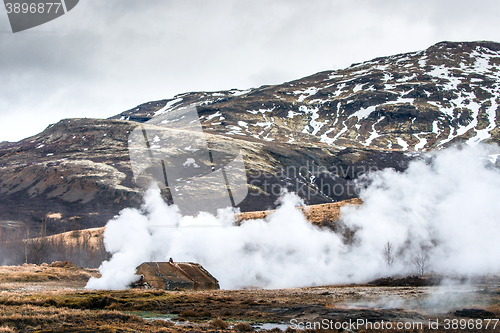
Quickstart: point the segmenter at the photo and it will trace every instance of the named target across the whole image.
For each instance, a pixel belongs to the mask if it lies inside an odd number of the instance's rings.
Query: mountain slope
[[[28,223],[35,233],[42,229],[49,234],[76,229],[97,227],[102,226],[122,209],[128,207],[140,207],[143,190],[135,184],[131,166],[127,142],[129,133],[138,126],[136,122],[117,120],[72,119],[60,121],[37,135],[0,149],[0,222],[3,227],[16,228]],[[404,169],[410,157],[400,152],[383,152],[367,149],[344,149],[309,147],[276,143],[249,141],[227,138],[240,147],[246,165],[249,188],[249,195],[239,206],[242,211],[262,210],[275,207],[280,193],[279,189],[286,188],[301,195],[307,204],[331,202],[355,197],[354,182],[358,175],[372,168],[392,167],[399,170]],[[163,192],[164,198],[170,202],[169,193]],[[207,134],[214,141],[219,140],[218,136]]]
[[[143,104],[109,119],[67,119],[50,126],[42,133],[15,143],[0,143],[0,223],[3,228],[19,228],[23,226],[52,233],[76,229],[102,226],[124,207],[140,207],[143,191],[134,181],[128,146],[129,135],[139,125],[165,116],[182,118],[186,107],[196,107],[206,137],[214,142],[229,142],[239,147],[245,163],[249,193],[239,207],[243,212],[274,208],[281,189],[297,192],[307,204],[333,202],[358,196],[354,190],[357,181],[370,170],[388,168],[404,170],[410,160],[420,156],[419,151],[444,147],[461,141],[472,145],[482,142],[499,142],[498,124],[500,77],[500,44],[488,42],[455,43],[443,42],[423,51],[379,58],[340,70],[323,72],[295,81],[243,91],[199,92],[186,93],[169,99]],[[168,191],[163,191],[164,200],[172,201]]]
[[[459,142],[474,144],[483,141],[500,141],[500,134],[498,128],[500,106],[500,44],[491,42],[465,42],[461,43],[443,42],[421,51],[374,59],[342,70],[322,72],[296,81],[244,91],[231,90],[212,93],[193,93],[178,95],[172,99],[147,103],[112,118],[144,122],[156,116],[190,105],[196,106],[205,129],[221,134],[277,142],[305,145],[322,145],[348,147],[366,147],[378,149],[419,150],[444,147]]]

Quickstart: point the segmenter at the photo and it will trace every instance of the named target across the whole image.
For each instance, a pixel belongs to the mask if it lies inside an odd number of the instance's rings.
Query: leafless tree
[[[61,235],[46,237],[38,237],[34,238],[30,237],[30,228],[11,230],[0,229],[0,264],[7,265],[20,265],[24,263],[33,263],[37,264],[46,263],[50,263],[56,261],[70,261],[79,266],[94,268],[98,267],[103,261],[110,258],[110,254],[106,252],[102,237],[94,236],[88,231],[79,231],[74,233],[79,238],[73,238],[68,241]],[[97,237],[93,242],[92,237]]]
[[[413,265],[414,264],[418,274],[422,277],[427,273],[429,266],[429,256],[427,252],[423,249],[414,257],[413,261]]]
[[[394,263],[395,258],[394,257],[394,252],[392,244],[389,242],[387,242],[382,252],[386,263],[388,267],[392,267]]]

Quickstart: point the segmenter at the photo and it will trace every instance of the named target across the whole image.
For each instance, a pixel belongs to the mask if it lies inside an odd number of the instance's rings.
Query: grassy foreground
[[[321,331],[339,332],[495,332],[500,330],[500,322],[494,330],[492,325],[484,328],[486,319],[500,319],[500,276],[485,280],[476,288],[457,289],[441,295],[439,286],[385,286],[363,285],[330,286],[274,290],[167,291],[159,290],[147,290],[93,291],[82,289],[90,276],[98,276],[97,272],[65,263],[58,263],[50,265],[28,265],[13,267],[0,267],[0,332],[241,332],[259,330],[282,330],[293,331],[293,321],[303,324],[304,331],[320,331],[319,329],[307,329],[307,324],[327,319],[334,323],[344,323],[361,319],[376,323],[406,323],[421,322],[426,325],[412,329],[366,329],[362,327],[345,330],[341,328]],[[471,329],[445,329],[445,319],[468,323],[481,321],[484,327]],[[437,329],[427,327],[428,320],[439,321]],[[280,323],[276,325],[261,326],[265,323]],[[433,304],[428,301],[438,299]]]

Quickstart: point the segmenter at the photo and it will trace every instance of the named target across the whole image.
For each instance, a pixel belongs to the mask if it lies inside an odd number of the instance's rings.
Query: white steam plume
[[[104,235],[105,248],[114,255],[100,266],[102,277],[88,281],[87,288],[102,289],[122,289],[135,280],[135,267],[146,261],[165,261],[172,257],[176,261],[190,261],[200,263],[220,281],[221,287],[226,289],[248,287],[280,288],[364,281],[395,273],[408,274],[415,272],[414,258],[425,255],[425,269],[436,273],[474,275],[500,272],[500,204],[500,174],[496,168],[484,166],[489,153],[485,147],[463,148],[452,148],[432,154],[431,163],[415,160],[403,174],[387,169],[372,176],[371,183],[361,194],[364,204],[359,207],[343,207],[342,218],[347,227],[357,229],[353,245],[345,245],[341,236],[330,231],[319,229],[307,221],[299,209],[300,200],[295,194],[284,194],[280,207],[265,220],[244,221],[241,226],[234,226],[234,212],[230,209],[220,210],[217,218],[204,212],[195,217],[180,216],[175,206],[167,206],[161,198],[157,189],[147,190],[143,210],[125,209],[114,219],[108,222]],[[382,252],[388,242],[393,248],[394,262],[390,267]]]
[[[370,186],[362,193],[363,205],[358,209],[346,208],[343,212],[343,220],[350,227],[358,227],[357,236],[361,245],[355,250],[363,257],[375,257],[388,241],[399,255],[396,259],[400,270],[413,263],[414,258],[423,252],[428,258],[428,268],[438,273],[472,275],[500,272],[500,197],[500,173],[487,158],[490,153],[486,149],[499,149],[495,146],[480,146],[476,147],[451,148],[432,154],[430,164],[420,161],[413,162],[403,174],[387,169],[374,175]]]

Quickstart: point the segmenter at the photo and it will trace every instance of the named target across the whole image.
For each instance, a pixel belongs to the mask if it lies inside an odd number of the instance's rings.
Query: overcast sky
[[[172,97],[176,94],[191,91],[210,91],[236,88],[243,89],[293,80],[325,70],[333,70],[376,57],[424,49],[440,41],[500,40],[500,1],[496,0],[403,0],[146,0],[80,0],[79,4],[64,16],[41,26],[15,34],[11,32],[5,8],[0,7],[0,140],[16,141],[39,132],[49,125],[64,118],[85,117],[109,117],[145,102]]]

